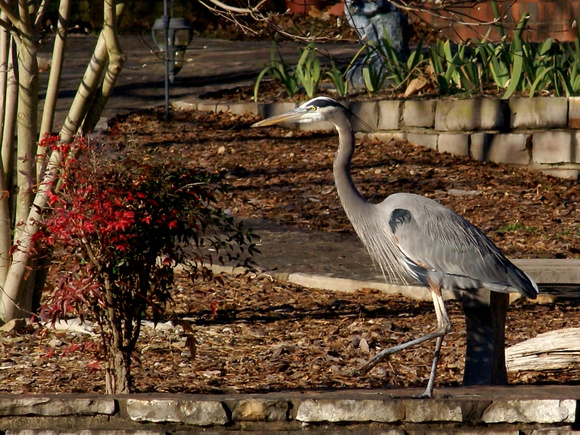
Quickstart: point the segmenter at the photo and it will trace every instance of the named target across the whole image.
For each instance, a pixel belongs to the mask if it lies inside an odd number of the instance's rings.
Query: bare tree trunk
[[[15,242],[19,241],[19,229],[26,220],[33,200],[33,188],[36,181],[36,154],[38,119],[38,94],[39,90],[36,41],[28,38],[33,34],[31,29],[31,34],[21,39],[18,49],[18,61],[19,65],[18,78],[19,87],[18,100],[17,129],[17,138],[18,144],[16,169],[17,167],[17,185],[15,219]]]
[[[18,248],[13,252],[12,261],[8,270],[0,300],[0,313],[5,322],[27,312],[21,304],[25,297],[22,293],[24,289],[24,280],[30,255],[30,249],[32,238],[37,232],[42,213],[48,202],[48,197],[47,192],[51,190],[61,166],[62,160],[61,156],[59,152],[52,152],[42,182],[40,183],[27,219],[21,227],[20,233],[21,237],[18,241]]]
[[[105,0],[105,20],[104,27],[99,36],[93,55],[87,68],[60,133],[61,141],[65,143],[71,143],[83,123],[82,134],[90,133],[98,121],[101,112],[112,91],[121,71],[125,56],[121,50],[116,31],[116,24],[118,17],[124,11],[125,3],[121,2],[117,5],[115,0]],[[96,97],[97,89],[102,78],[103,88],[100,95]],[[103,78],[103,73],[107,64],[107,60],[109,65]],[[88,116],[89,120],[85,121]]]
[[[105,21],[102,33],[105,39],[107,52],[109,61],[100,93],[96,93],[92,106],[88,112],[82,126],[82,133],[87,134],[93,131],[106,104],[111,95],[122,70],[126,57],[121,48],[116,30],[117,26],[117,20],[122,14],[126,4],[122,2],[115,6],[115,0],[105,0]]]
[[[60,138],[63,143],[71,143],[74,139],[85,116],[88,111],[91,100],[95,93],[107,61],[107,53],[105,39],[103,32],[100,33],[93,55],[83,77],[62,128],[60,132]]]
[[[106,379],[106,394],[126,394],[131,392],[130,383],[130,356],[116,349],[110,349],[111,354],[107,360]]]
[[[12,40],[7,29],[0,27],[0,120],[2,120],[2,128],[0,132],[2,136],[2,148],[0,154],[0,168],[0,286],[3,286],[8,268],[10,259],[9,251],[12,244],[12,231],[10,205],[11,198],[9,194],[12,182],[11,173],[14,139],[14,129],[16,112],[17,92],[17,85],[14,67],[11,56],[13,52],[11,48]],[[6,19],[5,14],[1,13],[0,19]]]
[[[61,0],[54,46],[52,57],[52,61],[45,99],[41,124],[39,140],[52,133],[56,105],[61,79],[68,29],[68,25],[70,9],[71,4],[70,0]],[[38,150],[37,175],[40,176],[44,161],[46,149],[40,146]]]
[[[36,40],[31,21],[32,3],[22,0],[18,2],[18,13],[4,0],[0,0],[0,7],[16,30],[12,32],[18,47],[18,100],[17,131],[18,135],[17,190],[14,218],[5,225],[0,236],[0,249],[7,247],[6,251],[0,251],[0,278],[5,277],[0,283],[0,319],[7,321],[28,312],[32,304],[34,291],[31,287],[27,289],[25,281],[30,265],[32,236],[37,233],[42,211],[47,206],[47,192],[53,188],[62,164],[62,156],[56,151],[52,152],[45,171],[37,173],[36,156],[37,148],[38,76]],[[125,3],[112,0],[105,0],[105,26],[97,42],[94,53],[61,131],[61,143],[72,143],[93,102],[93,98],[100,83],[104,86],[98,107],[102,108],[118,78],[124,59],[116,34],[117,15],[123,11]],[[3,217],[12,215],[9,201],[0,196],[0,225],[4,225]],[[43,120],[42,132],[51,131],[54,103],[48,102],[49,112]],[[8,153],[7,140],[3,145],[2,156],[4,168],[11,168],[14,163]],[[59,68],[59,48],[55,47],[54,67]],[[4,243],[3,237],[11,234],[14,229],[12,242]],[[7,138],[9,131],[6,125],[3,132],[3,138]],[[58,89],[54,85],[48,92],[56,94]],[[102,78],[108,61],[107,77]],[[67,7],[61,3],[61,16]],[[92,114],[97,120],[99,115],[96,109]],[[4,179],[10,181],[10,174],[6,173]],[[0,25],[5,26],[7,21],[0,21]],[[61,0],[68,4],[71,0]]]

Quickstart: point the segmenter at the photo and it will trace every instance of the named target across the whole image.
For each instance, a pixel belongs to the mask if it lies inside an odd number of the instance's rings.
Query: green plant
[[[320,61],[316,54],[316,49],[314,43],[310,42],[306,48],[301,50],[301,55],[295,69],[295,73],[298,83],[302,85],[308,97],[311,98],[315,96],[318,90],[318,87],[322,78]]]
[[[363,68],[363,76],[367,90],[371,93],[376,93],[382,86],[389,85],[394,90],[409,86],[412,81],[419,78],[425,83],[425,77],[432,77],[431,81],[437,85],[438,93],[443,95],[460,92],[471,94],[485,92],[491,85],[503,92],[502,98],[506,99],[518,92],[527,92],[531,96],[541,91],[550,91],[557,95],[571,95],[580,92],[580,39],[577,37],[573,44],[561,43],[550,38],[538,45],[524,41],[529,15],[522,16],[509,38],[502,24],[500,11],[496,2],[492,2],[492,6],[501,38],[499,43],[493,43],[488,40],[491,30],[480,40],[475,39],[453,46],[450,41],[438,41],[428,48],[428,67],[426,67],[421,45],[406,59],[401,59],[387,36],[380,43],[368,46],[369,53],[365,59],[366,64]]]
[[[367,91],[372,94],[381,90],[386,83],[391,83],[395,89],[408,86],[411,81],[421,75],[419,68],[424,62],[424,56],[422,52],[422,39],[406,59],[402,58],[393,45],[391,40],[385,31],[385,36],[379,44],[371,45],[369,53],[365,59],[366,64],[363,68],[363,77]]]
[[[370,94],[374,94],[378,92],[382,89],[387,77],[386,74],[386,66],[383,64],[376,66],[376,62],[375,64],[370,64],[364,65],[362,71],[364,83],[367,90]]]
[[[496,231],[499,233],[513,232],[517,231],[534,232],[538,231],[536,227],[529,227],[518,221],[515,221],[517,222],[507,224],[499,227]]]
[[[333,84],[336,90],[338,95],[342,97],[346,96],[349,90],[348,81],[345,76],[345,73],[340,70],[336,65],[333,59],[331,59],[331,66],[329,71],[325,71],[325,76],[329,77]]]
[[[257,78],[254,88],[254,101],[258,101],[258,92],[260,84],[265,75],[267,74],[276,82],[284,88],[290,97],[292,97],[298,92],[299,88],[298,80],[294,73],[284,61],[280,52],[276,48],[276,44],[273,40],[272,44],[270,60],[270,64],[262,69]],[[276,51],[278,55],[278,59],[276,59]]]

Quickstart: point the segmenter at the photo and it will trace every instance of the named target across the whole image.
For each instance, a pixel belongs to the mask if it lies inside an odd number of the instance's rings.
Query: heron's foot
[[[388,357],[391,352],[388,351],[391,349],[385,349],[370,359],[364,364],[351,372],[351,375],[356,376],[361,376],[366,374],[376,366],[380,362],[385,359],[388,359]]]
[[[425,399],[432,398],[433,396],[433,391],[431,391],[425,390],[422,394],[415,396],[411,396],[414,398],[421,399]]]

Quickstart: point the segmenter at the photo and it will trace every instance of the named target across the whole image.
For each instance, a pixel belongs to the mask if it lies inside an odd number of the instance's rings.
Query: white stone
[[[473,159],[481,161],[492,161],[497,163],[501,163],[517,165],[528,165],[530,160],[528,148],[531,145],[532,135],[523,133],[501,134],[476,133],[471,135],[471,141],[470,154]]]
[[[467,134],[455,134],[443,133],[439,135],[437,146],[437,150],[440,152],[446,152],[454,155],[463,156],[469,156],[469,140],[470,136]]]
[[[567,163],[572,161],[572,134],[567,131],[546,131],[533,134],[532,160],[536,163]]]
[[[349,104],[349,108],[353,114],[352,121],[352,127],[354,131],[358,131],[369,132],[376,131],[378,127],[379,109],[377,102],[367,101],[357,101]]]
[[[224,408],[221,402],[215,401],[178,400],[174,399],[134,399],[132,398],[127,400],[127,411],[131,420],[136,421],[146,421],[159,423],[164,422],[179,422],[199,426],[224,425],[229,421]]]
[[[462,410],[459,404],[446,401],[434,400],[411,400],[406,402],[406,412],[405,421],[420,423],[425,422],[461,422],[463,418]]]
[[[309,399],[304,401],[299,405],[297,413],[296,420],[304,422],[360,422],[365,421],[390,422],[401,421],[405,416],[405,409],[402,401],[364,400],[332,400],[328,399],[318,400]]]
[[[486,423],[513,423],[517,422],[526,423],[574,423],[576,415],[576,400],[569,399],[563,400],[545,399],[547,400],[531,400],[495,401],[483,412],[482,421]]]
[[[378,119],[377,130],[398,130],[399,126],[399,122],[401,101],[397,100],[382,100],[378,102]]]
[[[116,406],[114,399],[100,398],[75,398],[71,399],[44,397],[3,397],[0,401],[0,416],[16,416],[27,415],[50,416],[79,415],[93,415],[102,414],[111,415],[115,413]]]
[[[403,109],[403,124],[407,127],[415,127],[432,128],[435,123],[435,116],[436,100],[408,100],[404,102]]]
[[[288,414],[290,406],[289,402],[279,400],[249,399],[244,399],[236,403],[232,412],[232,419],[237,422],[238,421],[286,421],[288,418]]]
[[[405,136],[407,140],[411,143],[435,150],[437,149],[438,138],[438,134],[420,133],[407,133]]]
[[[229,105],[229,110],[232,114],[236,115],[241,114],[255,114],[255,115],[259,114],[259,108],[257,103],[251,102],[244,102],[242,103],[233,103]]]
[[[437,102],[435,118],[435,129],[439,131],[456,131],[495,130],[500,129],[504,126],[503,104],[501,100],[489,98],[481,98],[479,99],[468,99],[464,100],[444,99]]]
[[[511,128],[551,128],[566,127],[568,123],[568,99],[565,97],[539,97],[533,98],[519,97],[509,99],[509,106],[511,111],[510,124]]]
[[[259,104],[258,107],[259,115],[264,119],[274,116],[282,114],[289,111],[293,109],[297,106],[295,103],[288,102],[288,103],[263,104]]]
[[[574,162],[576,163],[580,163],[580,131],[576,131],[574,134],[573,140],[574,144]]]
[[[568,102],[569,106],[568,109],[568,127],[572,129],[579,130],[580,128],[580,97],[569,97]]]

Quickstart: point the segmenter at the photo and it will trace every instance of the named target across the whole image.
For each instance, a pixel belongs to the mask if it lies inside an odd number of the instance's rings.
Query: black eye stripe
[[[320,98],[313,101],[313,104],[316,104],[317,107],[327,107],[331,106],[336,107],[340,104],[333,100],[326,98]]]

